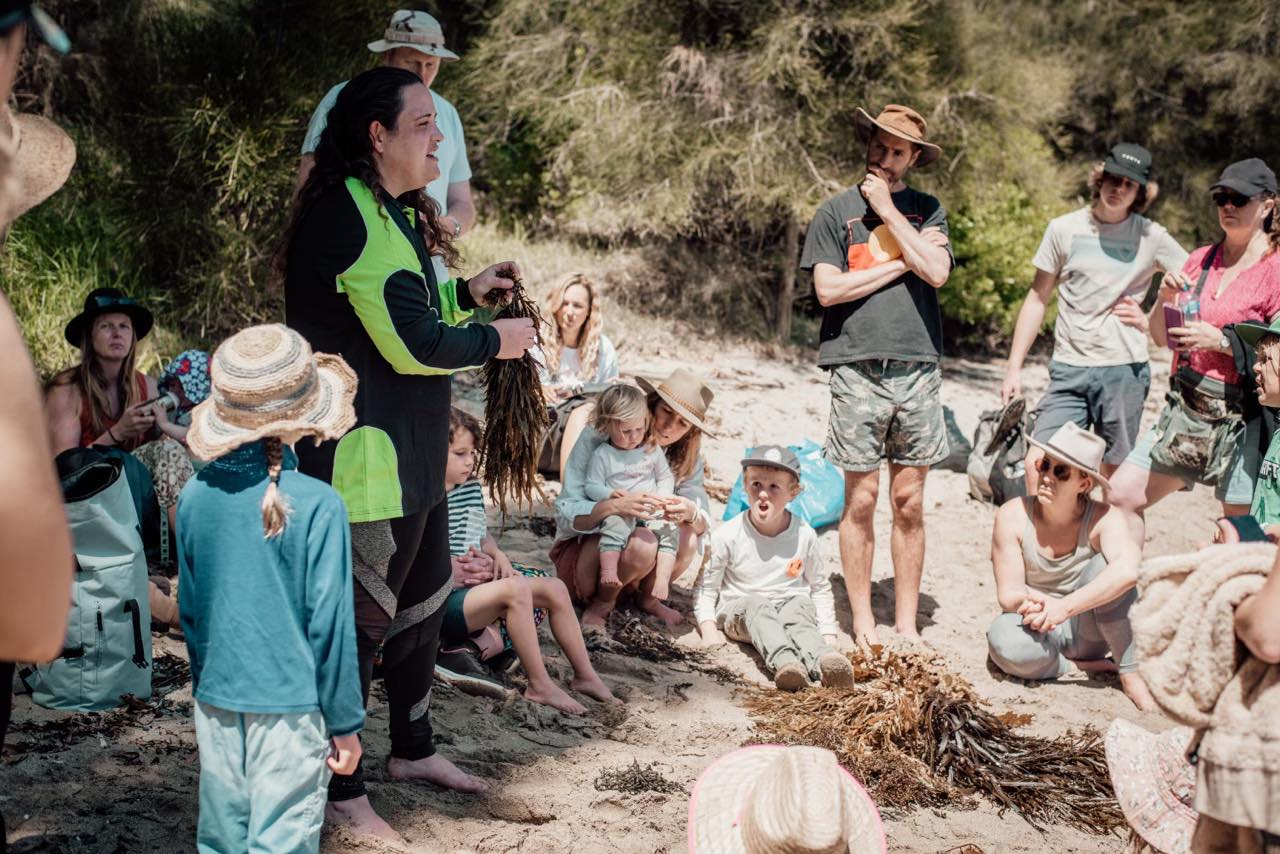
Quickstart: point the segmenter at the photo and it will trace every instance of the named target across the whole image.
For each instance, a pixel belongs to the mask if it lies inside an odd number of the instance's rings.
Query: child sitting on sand
[[[815,530],[787,510],[785,506],[801,492],[799,460],[791,450],[774,444],[752,449],[741,462],[748,509],[716,530],[710,539],[710,560],[695,594],[694,611],[703,640],[710,645],[724,642],[719,625],[732,640],[751,643],[765,660],[779,690],[794,691],[808,686],[811,678],[819,679],[823,687],[852,687],[854,679],[850,661],[830,646],[837,632],[832,588],[822,565]]]
[[[329,484],[299,473],[291,444],[303,437],[338,439],[355,423],[356,376],[340,357],[313,353],[299,333],[279,324],[247,328],[224,342],[212,356],[212,395],[194,409],[187,439],[191,452],[210,463],[186,484],[176,504],[181,623],[188,647],[195,702],[194,717],[200,764],[197,845],[200,851],[318,851],[330,772],[351,775],[362,753],[358,736],[365,717],[357,660],[349,526],[344,501]]]
[[[627,385],[616,385],[606,390],[597,401],[593,418],[593,427],[609,438],[594,450],[588,465],[584,488],[586,496],[593,501],[603,501],[620,493],[633,494],[649,493],[668,498],[674,491],[674,478],[665,455],[649,435],[651,413],[644,394],[637,388]],[[601,522],[600,551],[600,585],[616,588],[620,583],[618,568],[620,556],[637,525],[643,525],[657,537],[658,547],[652,596],[659,600],[667,599],[679,542],[677,527],[663,519],[641,520],[611,514]]]
[[[502,619],[511,644],[529,679],[524,698],[549,705],[568,714],[584,715],[587,709],[554,682],[547,671],[539,648],[534,608],[547,610],[552,633],[576,672],[570,688],[602,702],[619,702],[593,669],[565,583],[553,577],[529,577],[516,571],[511,562],[487,532],[484,519],[482,486],[473,476],[477,449],[483,437],[479,421],[455,407],[451,410],[449,448],[445,473],[452,552],[466,554],[478,541],[481,552],[493,560],[494,580],[469,587],[456,588],[447,598],[441,633],[441,645],[459,643]]]

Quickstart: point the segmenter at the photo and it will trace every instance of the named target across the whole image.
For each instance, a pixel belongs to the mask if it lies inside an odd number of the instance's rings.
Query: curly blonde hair
[[[578,285],[588,292],[588,312],[577,346],[580,356],[580,368],[579,379],[587,383],[594,378],[599,366],[599,354],[603,320],[598,288],[584,273],[570,273],[559,280],[547,298],[547,311],[545,315],[551,328],[550,333],[544,337],[543,349],[547,370],[553,374],[559,369],[561,352],[564,345],[556,315],[563,306],[567,289]]]

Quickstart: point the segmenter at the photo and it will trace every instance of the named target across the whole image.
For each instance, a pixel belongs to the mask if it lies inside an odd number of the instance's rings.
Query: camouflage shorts
[[[905,466],[932,466],[946,458],[949,451],[940,395],[941,373],[936,363],[889,360],[866,360],[839,366],[831,370],[830,385],[832,401],[825,455],[832,464],[849,471],[864,472],[878,469],[882,459]]]

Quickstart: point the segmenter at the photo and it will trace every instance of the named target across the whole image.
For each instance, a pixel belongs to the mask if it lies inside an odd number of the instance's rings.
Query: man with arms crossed
[[[867,146],[867,174],[861,183],[822,204],[809,228],[800,266],[812,271],[818,300],[824,309],[820,337],[819,366],[830,371],[832,403],[825,456],[845,471],[845,507],[839,526],[841,561],[851,602],[855,641],[878,643],[870,599],[874,541],[873,514],[878,500],[881,459],[888,459],[893,523],[891,545],[895,582],[895,630],[906,639],[919,638],[916,619],[924,556],[923,497],[927,469],[945,458],[948,451],[940,395],[941,316],[936,291],[947,281],[953,264],[944,210],[936,198],[908,187],[904,180],[911,169],[934,161],[942,151],[925,140],[926,121],[911,108],[890,104],[874,119],[860,108],[855,119],[858,133]]]

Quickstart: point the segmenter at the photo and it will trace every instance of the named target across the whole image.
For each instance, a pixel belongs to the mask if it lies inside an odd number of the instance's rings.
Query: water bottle
[[[1200,305],[1198,299],[1193,296],[1184,304],[1182,308],[1184,324],[1200,320]]]

